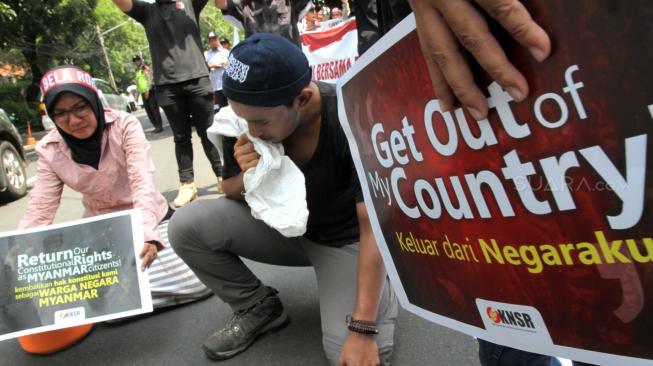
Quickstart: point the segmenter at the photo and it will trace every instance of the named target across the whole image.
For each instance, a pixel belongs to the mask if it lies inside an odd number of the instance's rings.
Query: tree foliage
[[[94,13],[101,30],[105,32],[104,41],[109,57],[112,72],[119,88],[124,89],[131,83],[134,71],[132,61],[132,57],[137,54],[141,54],[147,61],[149,57],[149,49],[143,26],[132,20],[115,6],[111,0],[98,0]],[[84,61],[88,64],[93,75],[108,81],[108,71],[104,56],[100,53]],[[96,38],[94,43],[89,44],[88,47],[94,47],[100,51],[99,45]],[[111,30],[115,26],[120,27]]]
[[[97,23],[103,32],[123,23],[125,24],[104,34],[104,39],[112,71],[119,87],[125,87],[132,82],[133,76],[132,55],[141,54],[149,61],[149,49],[143,26],[130,20],[109,0],[0,0],[0,60],[25,65],[29,70],[33,80],[26,93],[29,99],[35,99],[35,88],[44,72],[52,66],[62,64],[74,64],[88,70],[98,77],[108,80],[108,71],[95,28]],[[210,29],[231,39],[233,28],[224,19],[220,12],[210,0],[200,16],[201,35],[204,42]]]
[[[51,66],[54,61],[63,61],[80,58],[80,51],[78,47],[79,34],[88,31],[93,23],[93,18],[92,10],[95,6],[96,0],[3,0],[0,21],[0,49],[18,49],[24,57],[24,61],[31,71],[32,83],[26,90],[26,96],[28,100],[35,100],[38,95],[37,85],[44,71]]]
[[[0,64],[6,63],[25,66],[29,73],[26,78],[13,85],[1,85],[0,108],[4,108],[7,112],[16,114],[22,122],[38,120],[38,110],[36,102],[39,96],[38,85],[44,72],[55,65],[72,64],[91,72],[94,76],[108,80],[108,69],[99,44],[96,25],[104,32],[104,40],[113,74],[119,88],[125,88],[133,82],[132,55],[141,54],[149,63],[150,59],[149,47],[143,27],[137,23],[132,21],[115,6],[111,0],[0,0]],[[211,30],[230,39],[234,28],[226,22],[220,11],[213,6],[214,2],[210,1],[200,15],[201,36],[206,46],[206,35]]]

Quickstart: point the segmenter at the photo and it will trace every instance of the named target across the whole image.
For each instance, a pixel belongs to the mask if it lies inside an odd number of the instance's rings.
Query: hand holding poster
[[[490,341],[526,350],[605,365],[652,365],[653,339],[649,334],[653,321],[653,234],[653,195],[649,133],[653,125],[653,54],[645,51],[653,41],[653,5],[646,1],[602,2],[588,1],[525,2],[529,10],[554,39],[553,57],[540,65],[506,36],[507,55],[528,79],[532,94],[523,103],[516,103],[495,81],[476,75],[487,94],[491,113],[487,120],[476,121],[461,108],[445,113],[433,92],[411,16],[367,52],[339,82],[340,117],[349,138],[372,224],[391,279],[404,307],[432,321]]]
[[[136,243],[140,246],[143,242],[142,224],[137,210],[114,213],[57,225],[6,233],[0,236],[0,261],[4,264],[0,274],[0,340],[51,330],[139,314],[152,311],[151,297],[146,272],[139,271],[136,262],[138,255]]]

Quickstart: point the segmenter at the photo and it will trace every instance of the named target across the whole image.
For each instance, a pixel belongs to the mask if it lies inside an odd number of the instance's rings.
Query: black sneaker
[[[155,134],[163,132],[163,127],[161,126],[155,126],[154,130],[152,132]]]
[[[252,307],[235,313],[231,319],[227,321],[225,327],[217,331],[208,338],[204,343],[202,348],[208,357],[213,360],[222,360],[230,358],[245,350],[248,347],[261,335],[273,332],[282,328],[288,324],[289,319],[284,309],[275,289],[270,288],[270,294]]]

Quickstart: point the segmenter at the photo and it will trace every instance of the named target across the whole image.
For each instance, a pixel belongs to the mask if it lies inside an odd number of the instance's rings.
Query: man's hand
[[[222,10],[226,10],[228,6],[228,1],[226,0],[215,0],[214,3],[217,8]]]
[[[526,8],[517,0],[409,0],[415,15],[418,34],[435,92],[443,108],[447,110],[452,108],[457,98],[477,120],[487,117],[488,107],[486,97],[475,83],[460,46],[464,47],[493,79],[497,81],[516,101],[521,101],[528,95],[529,89],[525,78],[508,60],[501,46],[490,32],[483,14],[473,5],[476,4],[505,28],[521,46],[526,47],[537,61],[542,61],[548,57],[551,48],[550,39],[544,30],[534,22]]]
[[[360,334],[351,331],[342,349],[339,360],[339,366],[375,366],[380,365],[377,343],[372,336]]]
[[[158,247],[153,243],[145,242],[143,246],[142,250],[139,256],[142,260],[141,271],[145,271],[157,257]]]
[[[243,134],[238,138],[236,143],[234,147],[234,157],[238,163],[241,170],[244,172],[251,168],[256,166],[259,160],[260,156],[255,150],[252,142],[248,138],[247,134]]]
[[[128,12],[131,11],[133,5],[132,0],[112,0],[115,5],[122,11],[124,12]]]

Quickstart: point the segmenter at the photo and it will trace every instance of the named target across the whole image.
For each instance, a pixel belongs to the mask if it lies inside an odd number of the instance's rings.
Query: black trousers
[[[207,137],[207,130],[213,122],[213,94],[208,76],[177,83],[157,86],[157,100],[167,116],[174,137],[176,160],[177,160],[180,182],[185,183],[194,181],[192,138],[192,127],[194,126],[197,133],[200,138],[205,153],[216,176],[221,176],[221,163],[218,150]]]
[[[158,128],[162,127],[162,119],[160,113],[158,104],[156,98],[156,93],[154,88],[150,88],[147,99],[143,93],[143,102],[148,118],[154,127]]]

